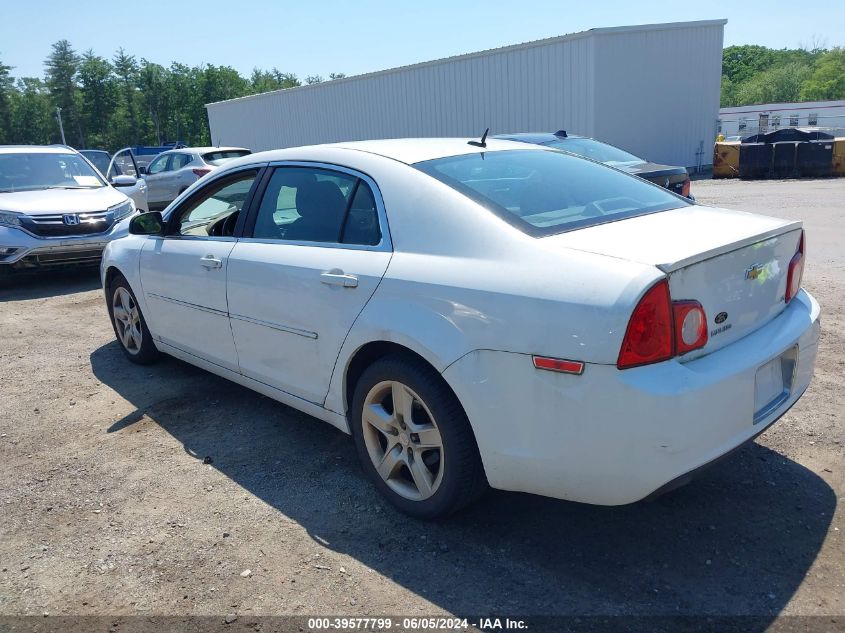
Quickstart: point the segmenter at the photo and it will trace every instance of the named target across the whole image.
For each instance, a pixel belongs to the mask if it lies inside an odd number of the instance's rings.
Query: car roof
[[[542,144],[558,141],[564,141],[568,138],[587,138],[582,136],[568,134],[565,136],[558,136],[553,133],[548,133],[542,132],[540,133],[520,133],[496,135],[494,138],[517,141],[525,143]]]
[[[222,146],[223,147],[183,147],[171,149],[161,152],[163,154],[191,152],[196,153],[205,153],[217,151],[251,151],[247,148]]]
[[[238,165],[248,159],[252,161],[259,160],[271,161],[280,160],[300,160],[312,150],[320,152],[335,149],[370,153],[410,165],[423,161],[461,155],[494,151],[539,149],[540,148],[528,146],[524,143],[488,138],[485,147],[470,145],[468,141],[478,141],[478,138],[402,138],[392,139],[344,142],[265,151],[238,160]]]
[[[65,154],[69,152],[76,153],[76,150],[70,147],[62,145],[51,145],[47,146],[39,145],[0,145],[0,154],[21,153]]]

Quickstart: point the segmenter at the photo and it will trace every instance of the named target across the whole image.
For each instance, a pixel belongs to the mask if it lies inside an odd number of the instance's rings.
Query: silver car
[[[122,192],[133,200],[138,211],[143,213],[148,209],[147,196],[147,186],[144,178],[139,177],[139,168],[131,148],[125,148],[112,155],[104,150],[91,149],[79,150],[81,154],[99,170],[114,187],[120,188]]]
[[[137,212],[133,201],[108,183],[102,175],[75,150],[65,146],[0,146],[0,277],[21,269],[99,262],[104,247],[110,240],[127,235],[128,219]]]
[[[164,208],[194,182],[228,160],[251,154],[251,150],[234,147],[194,147],[169,150],[158,155],[146,168],[141,167],[140,172],[146,180],[148,205],[150,210],[159,210]]]

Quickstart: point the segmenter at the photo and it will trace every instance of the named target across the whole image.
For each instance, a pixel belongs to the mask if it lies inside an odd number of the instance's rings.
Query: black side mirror
[[[138,166],[138,172],[139,176],[143,176],[147,174],[147,167],[142,165],[143,166]]]
[[[135,235],[161,235],[164,231],[164,223],[161,212],[156,211],[139,214],[131,219],[129,226],[129,233]]]

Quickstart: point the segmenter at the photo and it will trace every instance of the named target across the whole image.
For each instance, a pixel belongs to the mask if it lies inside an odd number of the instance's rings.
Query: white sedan
[[[417,139],[359,142],[262,152],[231,161],[188,189],[163,212],[134,217],[128,237],[108,244],[101,268],[107,303],[119,343],[130,361],[147,364],[163,351],[327,421],[353,436],[363,467],[380,491],[399,509],[425,519],[447,515],[473,501],[489,486],[605,505],[630,503],[680,484],[698,469],[761,433],[795,403],[811,382],[820,330],[818,303],[801,288],[805,243],[801,223],[696,205],[657,186],[598,163],[553,150],[507,141],[468,142],[461,139]]]

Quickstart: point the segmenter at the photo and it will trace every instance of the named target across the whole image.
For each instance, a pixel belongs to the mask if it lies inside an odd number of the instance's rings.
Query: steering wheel
[[[225,218],[224,222],[222,223],[221,232],[222,236],[234,236],[235,228],[240,211],[235,211]]]

